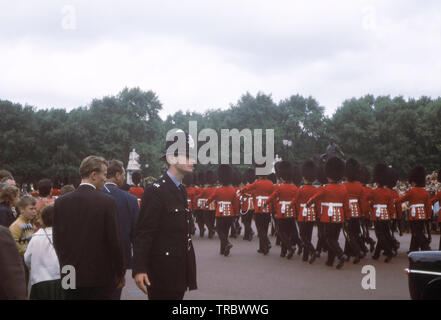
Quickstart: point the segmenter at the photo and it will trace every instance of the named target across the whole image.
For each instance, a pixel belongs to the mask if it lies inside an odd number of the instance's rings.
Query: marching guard
[[[343,184],[348,193],[350,209],[350,219],[347,221],[348,239],[346,239],[345,249],[346,255],[355,257],[353,263],[356,264],[365,256],[368,251],[362,239],[361,232],[361,226],[360,222],[361,214],[362,201],[364,201],[363,194],[363,186],[357,181],[359,174],[360,166],[357,160],[353,159],[350,159],[346,161],[345,174],[347,181]]]
[[[409,181],[413,187],[404,195],[395,201],[396,205],[400,205],[408,200],[410,208],[409,219],[412,235],[409,252],[421,250],[428,251],[430,250],[430,241],[424,234],[424,229],[426,220],[431,218],[432,214],[432,208],[429,193],[424,189],[426,181],[426,177],[424,168],[420,166],[415,166],[411,171],[409,175]]]
[[[292,169],[291,164],[287,161],[281,161],[276,164],[276,174],[280,184],[276,186],[274,191],[269,197],[266,205],[272,205],[275,207],[276,219],[276,224],[281,242],[281,252],[280,256],[289,259],[293,258],[294,252],[293,246],[296,235],[298,239],[298,234],[296,222],[296,214],[295,207],[290,206],[293,198],[297,197],[298,193],[298,188],[290,183],[292,178]]]
[[[326,176],[329,182],[327,186],[320,188],[318,192],[308,200],[307,207],[311,207],[317,201],[321,201],[322,213],[321,218],[321,222],[325,224],[325,234],[328,247],[328,258],[326,265],[332,267],[336,256],[339,260],[336,268],[341,270],[347,258],[340,246],[338,241],[341,230],[346,219],[350,217],[349,198],[345,187],[337,183],[344,177],[345,165],[341,159],[337,158],[331,158],[326,162],[325,169]]]
[[[312,264],[316,258],[316,252],[311,240],[312,240],[312,235],[314,224],[317,220],[317,211],[320,206],[320,202],[315,202],[308,208],[306,204],[308,200],[318,192],[318,189],[312,185],[317,176],[317,168],[312,160],[308,160],[303,163],[301,171],[302,173],[304,185],[300,188],[297,196],[292,200],[291,205],[292,208],[296,208],[300,234],[303,245],[303,261],[308,261]]]
[[[209,197],[207,201],[208,206],[213,203],[215,204],[216,224],[216,229],[218,233],[220,241],[220,254],[227,256],[230,254],[230,250],[233,246],[228,240],[229,230],[232,225],[235,216],[239,209],[238,198],[237,200],[235,188],[231,187],[233,171],[230,165],[220,165],[218,168],[218,177],[221,187],[215,189]]]
[[[254,200],[254,204],[255,212],[254,217],[259,239],[259,247],[258,252],[267,255],[270,249],[270,242],[268,236],[268,228],[271,221],[271,213],[266,204],[270,195],[271,195],[274,190],[274,184],[268,180],[266,175],[259,175],[257,181],[249,185],[242,188],[241,191],[242,194],[247,193],[252,195]],[[255,167],[264,167],[262,164]]]
[[[390,262],[393,256],[393,243],[390,228],[390,222],[395,210],[393,196],[389,190],[385,188],[388,178],[388,167],[384,164],[377,164],[374,170],[374,181],[377,185],[377,188],[373,190],[368,200],[372,201],[373,210],[371,219],[374,223],[377,240],[377,243],[373,257],[374,260],[379,259],[382,249],[386,256],[385,263]]]

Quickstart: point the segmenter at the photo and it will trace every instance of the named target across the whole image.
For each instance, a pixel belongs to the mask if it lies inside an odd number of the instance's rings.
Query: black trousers
[[[298,222],[301,240],[302,240],[304,246],[303,255],[303,260],[308,260],[309,256],[310,255],[315,254],[315,249],[312,243],[312,236],[314,224],[314,222]]]
[[[328,248],[328,261],[326,261],[330,264],[333,264],[336,256],[339,259],[341,259],[344,253],[340,246],[339,241],[340,231],[341,233],[342,224],[340,224],[326,223],[324,229],[325,229],[326,241]]]
[[[204,211],[204,222],[205,224],[208,228],[210,233],[215,233],[215,212],[217,211],[211,210],[207,211]]]
[[[115,286],[111,287],[78,287],[75,289],[70,289],[64,290],[64,295],[66,300],[113,300],[113,296],[115,291]]]
[[[148,295],[148,299],[151,300],[183,300],[183,299],[185,292],[179,292],[167,291],[157,290],[150,288],[147,289]]]
[[[293,250],[292,246],[293,246],[294,235],[297,231],[297,228],[296,223],[294,218],[287,218],[285,219],[276,219],[276,224],[278,228],[278,236],[280,237],[281,243],[281,250],[284,254],[285,253],[289,250]]]
[[[232,217],[217,217],[216,220],[216,228],[220,241],[220,253],[223,254],[226,246],[229,242],[228,237],[229,231],[232,224],[234,218]]]
[[[319,221],[317,222],[318,230],[318,239],[316,248],[318,252],[325,251],[328,249],[326,239],[325,228],[325,224]]]
[[[252,226],[252,220],[254,213],[254,212],[252,209],[245,214],[241,216],[242,222],[244,226],[244,239],[251,237],[252,233],[252,229],[251,224]]]
[[[234,219],[233,220],[231,226],[231,236],[236,236],[240,235],[241,227],[239,222],[239,218],[240,217],[236,216],[232,218]]]
[[[254,216],[256,226],[258,234],[259,240],[259,249],[262,250],[269,250],[269,244],[270,242],[268,236],[268,228],[271,221],[271,215],[267,213],[255,213]]]
[[[413,252],[414,251],[419,251],[420,249],[424,251],[430,249],[430,244],[424,233],[425,227],[425,222],[424,220],[420,220],[418,221],[409,221],[412,236],[411,238],[411,242],[409,251]]]
[[[346,239],[345,250],[349,256],[359,257],[361,254],[362,249],[361,244],[363,242],[361,236],[360,224],[360,220],[357,218],[351,218],[348,223],[348,228],[347,232],[348,236],[349,239]]]
[[[376,221],[374,224],[375,227],[375,231],[377,239],[377,243],[376,248],[374,254],[375,257],[379,257],[381,250],[385,250],[384,251],[387,256],[392,255],[393,241],[392,243],[391,238],[389,226],[389,221]]]
[[[204,223],[205,225],[204,217],[204,213],[206,213],[202,210],[198,209],[193,212],[195,212],[196,220],[197,225],[198,223],[199,230],[201,235],[203,235],[205,231],[205,228]]]

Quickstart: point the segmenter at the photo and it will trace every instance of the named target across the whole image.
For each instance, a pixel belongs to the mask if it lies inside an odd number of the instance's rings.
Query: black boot
[[[287,259],[292,259],[292,258],[294,254],[294,250],[293,248],[289,248],[288,250]]]
[[[337,269],[341,269],[344,265],[345,261],[347,260],[347,256],[343,254],[340,258],[338,263],[336,267]]]

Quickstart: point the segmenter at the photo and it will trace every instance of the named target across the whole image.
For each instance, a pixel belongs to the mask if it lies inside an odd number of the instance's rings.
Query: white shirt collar
[[[85,185],[87,185],[93,187],[95,189],[97,188],[93,185],[88,183],[81,183],[80,186]]]
[[[108,185],[108,184],[112,185],[117,186],[117,184],[112,182],[107,182],[104,184]]]

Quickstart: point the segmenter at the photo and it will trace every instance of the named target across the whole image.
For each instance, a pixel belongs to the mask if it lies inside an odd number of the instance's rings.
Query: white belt
[[[386,209],[387,211],[388,206],[386,205],[374,205],[374,208],[376,208],[376,216],[377,218],[381,216],[381,211],[382,209]]]
[[[286,206],[290,206],[291,204],[291,202],[287,201],[279,201],[279,203],[281,206],[281,213],[284,214],[285,214],[286,210]]]
[[[411,210],[412,217],[416,217],[416,208],[425,208],[425,205],[423,204],[414,204],[416,205],[412,205],[410,206]]]
[[[203,203],[204,205],[206,201],[207,202],[208,199],[205,199],[202,198],[198,199],[198,203],[197,201],[198,207],[201,207]]]
[[[270,198],[267,196],[259,196],[255,198],[258,200],[257,206],[259,207],[262,207],[262,200],[267,200]]]
[[[219,205],[219,212],[222,213],[224,212],[224,206],[231,206],[231,202],[225,201],[221,201],[217,202]]]
[[[308,208],[306,204],[301,204],[300,207],[303,208],[302,212],[302,216],[305,217],[307,216]],[[316,207],[315,206],[315,204],[313,204],[309,207],[312,208]]]
[[[329,207],[328,212],[328,216],[330,217],[334,216],[333,215],[334,208],[338,208],[343,207],[343,204],[341,203],[322,203],[322,206],[326,206]]]
[[[349,200],[349,203],[354,204],[354,203],[358,203],[358,200],[356,199],[353,199]]]

